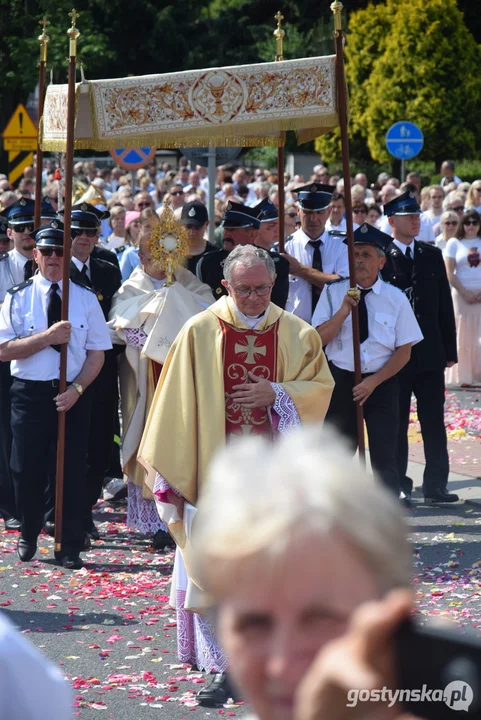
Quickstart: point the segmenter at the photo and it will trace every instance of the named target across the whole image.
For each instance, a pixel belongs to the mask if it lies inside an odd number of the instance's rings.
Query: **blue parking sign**
[[[408,160],[418,155],[422,148],[424,143],[424,137],[420,128],[412,122],[401,121],[392,125],[386,134],[386,146],[390,154],[396,158],[402,160]]]

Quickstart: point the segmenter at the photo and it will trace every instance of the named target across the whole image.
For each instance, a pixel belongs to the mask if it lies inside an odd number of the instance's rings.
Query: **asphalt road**
[[[168,605],[169,586],[173,554],[151,552],[147,539],[125,528],[125,507],[102,503],[95,519],[100,523],[101,538],[85,556],[86,566],[82,571],[65,571],[52,563],[52,539],[42,535],[35,561],[27,564],[20,563],[15,552],[17,533],[0,531],[0,608],[30,640],[61,667],[73,684],[75,697],[74,717],[90,720],[99,716],[109,720],[146,720],[159,717],[169,720],[186,720],[188,712],[199,718],[212,718],[220,714],[218,709],[208,710],[195,705],[195,694],[205,681],[205,676],[177,663],[175,615]],[[429,508],[415,495],[413,512],[409,515],[414,553],[414,582],[419,610],[426,615],[449,615],[464,633],[467,629],[481,630],[481,507],[462,503],[446,508]],[[456,395],[465,407],[476,406],[481,393],[461,392]],[[221,713],[232,717],[246,715],[249,708],[242,706],[221,709]]]

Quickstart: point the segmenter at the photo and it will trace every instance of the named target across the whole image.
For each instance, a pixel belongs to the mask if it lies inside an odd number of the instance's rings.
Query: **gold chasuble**
[[[153,490],[156,471],[191,504],[195,506],[213,456],[217,449],[225,444],[227,435],[271,433],[270,414],[265,410],[242,408],[230,400],[231,386],[245,382],[249,371],[279,383],[292,400],[302,423],[323,422],[334,386],[318,333],[304,321],[271,303],[256,330],[246,327],[242,319],[231,306],[227,297],[222,297],[208,309],[187,321],[168,352],[147,420],[139,450],[138,460],[147,470],[146,484]]]

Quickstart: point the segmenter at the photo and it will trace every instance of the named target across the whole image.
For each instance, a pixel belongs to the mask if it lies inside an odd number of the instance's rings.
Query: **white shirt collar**
[[[15,248],[13,248],[11,252],[11,254],[15,259],[15,260],[23,266],[24,265],[25,265],[28,259],[23,255]]]
[[[297,230],[300,234],[300,238],[304,245],[305,248],[309,242],[320,240],[322,245],[323,243],[324,245],[324,236],[327,231],[325,229],[318,238],[313,239],[306,235],[302,229]]]
[[[87,267],[87,271],[90,272],[90,256],[88,257],[86,262],[84,263],[78,259],[74,256],[72,256],[72,260],[76,267],[77,267],[79,271],[82,271],[84,265],[88,266]]]
[[[50,288],[53,283],[49,280],[44,277],[39,271],[35,276],[35,281],[37,285],[45,295],[49,292]],[[59,290],[61,293],[62,285],[62,280],[58,281]]]
[[[268,308],[259,316],[261,317],[252,318],[246,315],[239,310],[230,296],[228,296],[227,300],[230,307],[233,312],[238,316],[241,321],[251,329],[255,329],[263,320],[268,310]]]
[[[376,295],[379,295],[381,291],[382,283],[383,282],[381,276],[378,276],[378,278],[374,284],[371,288],[362,288],[361,286],[357,285],[358,289],[362,290],[363,289],[367,290],[369,289],[373,291]]]
[[[411,254],[413,258],[414,256],[415,246],[414,241],[414,239],[410,245],[406,245],[398,241],[397,239],[393,238],[393,242],[405,256],[407,247],[411,248]]]

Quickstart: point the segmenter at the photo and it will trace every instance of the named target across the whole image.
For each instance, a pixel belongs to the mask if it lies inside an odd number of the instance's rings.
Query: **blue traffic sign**
[[[420,128],[412,122],[401,121],[392,125],[386,134],[386,146],[389,153],[399,160],[408,160],[418,155],[422,148],[424,143],[424,137]]]
[[[117,164],[126,169],[133,171],[147,166],[154,160],[156,152],[156,148],[144,147],[140,148],[136,148],[118,149],[110,150],[110,154]]]

